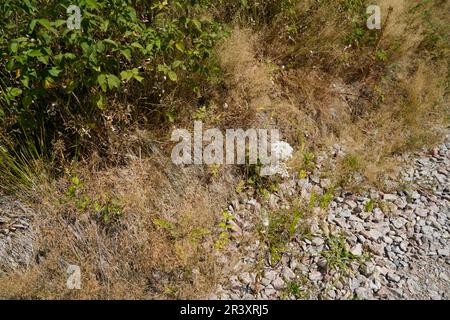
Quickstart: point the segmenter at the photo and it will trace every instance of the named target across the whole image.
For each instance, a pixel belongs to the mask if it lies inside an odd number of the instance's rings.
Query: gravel
[[[314,208],[312,216],[324,218],[301,221],[309,226],[310,236],[305,237],[298,233],[287,243],[279,261],[274,261],[266,242],[262,240],[260,250],[254,243],[260,236],[261,217],[266,215],[266,230],[268,226],[267,212],[293,206],[288,195],[296,195],[298,199],[309,200],[312,193],[325,194],[331,182],[317,173],[311,173],[307,178],[299,179],[295,176],[286,179],[279,191],[270,194],[267,201],[251,199],[232,200],[232,213],[237,217],[234,228],[241,236],[232,238],[232,248],[239,248],[240,258],[235,251],[225,258],[222,267],[224,273],[232,272],[238,275],[220,287],[214,296],[222,300],[234,296],[240,299],[298,299],[298,294],[287,289],[294,283],[301,288],[305,298],[314,299],[444,299],[450,298],[450,244],[450,137],[431,152],[425,151],[404,158],[405,164],[401,171],[401,182],[408,182],[407,186],[387,193],[371,189],[355,194],[342,190],[337,192],[327,209]],[[336,235],[343,235],[345,249],[354,257],[350,261],[334,260],[325,254],[330,252],[329,240]],[[331,156],[320,156],[323,161],[335,161],[333,155],[346,154],[340,146],[336,145],[329,150]],[[377,205],[368,213],[366,205],[371,201]],[[250,251],[255,255],[251,262],[244,262]],[[242,262],[238,270],[231,267],[237,259]],[[238,203],[251,203],[253,208],[247,209]],[[248,228],[242,228],[242,221],[246,222]],[[248,284],[253,289],[248,292]]]

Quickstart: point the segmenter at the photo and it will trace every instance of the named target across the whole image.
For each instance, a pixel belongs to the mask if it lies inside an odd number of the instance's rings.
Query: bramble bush
[[[179,81],[181,75],[185,78],[195,75],[206,76],[211,71],[206,61],[211,54],[213,46],[225,34],[220,24],[203,14],[210,4],[203,0],[146,1],[139,0],[3,0],[0,5],[0,103],[0,126],[11,132],[17,131],[28,136],[40,135],[43,131],[48,138],[58,133],[69,134],[70,123],[85,122],[92,126],[100,125],[100,115],[109,107],[108,98],[120,92],[121,87],[155,80],[158,73],[169,82]],[[67,25],[67,9],[71,4],[81,8],[82,19],[80,30],[70,30]]]

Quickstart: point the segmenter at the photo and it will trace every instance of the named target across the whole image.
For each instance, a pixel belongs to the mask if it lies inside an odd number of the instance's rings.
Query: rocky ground
[[[303,179],[291,178],[281,184],[279,190],[269,195],[268,201],[260,201],[243,194],[229,206],[231,235],[230,251],[219,254],[224,272],[230,274],[210,299],[421,299],[448,299],[450,295],[450,257],[449,253],[450,219],[450,135],[445,143],[431,150],[406,157],[401,180],[401,187],[397,192],[385,193],[375,190],[371,190],[358,194],[343,191],[329,199],[326,206],[312,208],[311,220],[302,217],[297,224],[307,224],[309,228],[294,233],[274,252],[271,236],[271,223],[277,223],[272,212],[288,212],[293,210],[292,199],[298,197],[305,202],[311,201],[312,194],[319,195],[324,199],[327,195],[328,180],[312,174]],[[335,147],[332,153],[340,153],[339,147]]]
[[[30,222],[32,218],[32,211],[16,199],[0,194],[0,273],[10,271],[22,266],[27,266],[32,262],[33,256],[33,234],[30,227]]]

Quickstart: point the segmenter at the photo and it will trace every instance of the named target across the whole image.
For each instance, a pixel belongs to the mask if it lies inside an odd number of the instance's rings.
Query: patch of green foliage
[[[122,207],[118,199],[109,195],[97,195],[93,197],[87,194],[84,189],[85,185],[76,175],[71,178],[71,183],[68,188],[63,201],[70,203],[74,203],[76,209],[80,212],[88,212],[105,224],[108,224],[117,221],[123,213]]]
[[[232,225],[231,226],[230,221],[234,220],[235,218],[228,210],[224,210],[222,214],[222,218],[218,225],[220,229],[219,238],[215,243],[215,246],[216,250],[220,250],[226,247],[228,244],[230,240]]]
[[[270,259],[270,264],[275,265],[281,260],[283,252],[286,250],[286,245],[295,237],[302,218],[304,214],[301,210],[296,208],[292,210],[283,210],[272,212],[269,216],[269,226],[267,231],[266,240],[269,249]]]
[[[297,300],[305,300],[309,299],[309,293],[299,282],[293,281],[287,283],[286,290],[286,294],[293,297]]]
[[[117,0],[3,0],[0,5],[0,122],[8,131],[20,129],[31,135],[36,135],[44,127],[49,137],[58,132],[68,135],[79,131],[81,127],[94,130],[102,125],[102,113],[109,108],[108,98],[117,93],[120,88],[141,83],[151,88],[154,82],[163,80],[166,87],[183,77],[193,90],[198,90],[199,85],[193,80],[206,77],[214,70],[206,61],[212,53],[212,48],[225,34],[220,24],[209,18],[202,18],[205,8],[210,6],[209,1],[197,0],[187,1],[177,0],[171,1]],[[67,26],[67,8],[71,5],[79,6],[82,16],[81,29],[70,30]]]
[[[329,268],[337,271],[345,275],[351,273],[351,264],[355,262],[361,264],[366,258],[365,256],[357,256],[353,254],[348,250],[344,236],[332,236],[327,239],[327,243],[328,249],[321,252],[326,260]]]

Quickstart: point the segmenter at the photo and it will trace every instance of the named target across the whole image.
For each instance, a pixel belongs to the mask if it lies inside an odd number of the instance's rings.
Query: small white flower
[[[261,176],[271,176],[277,174],[284,178],[290,177],[286,165],[282,162],[292,158],[293,152],[293,148],[286,142],[282,141],[278,141],[272,144],[272,153],[275,159],[275,163],[262,167],[260,173]]]
[[[275,156],[277,160],[283,161],[287,160],[291,158],[293,153],[293,148],[286,142],[282,141],[278,141],[272,144],[272,152],[275,153]]]

